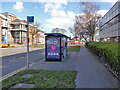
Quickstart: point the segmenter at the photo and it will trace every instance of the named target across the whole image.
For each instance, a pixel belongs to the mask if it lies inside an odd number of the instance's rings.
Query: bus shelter
[[[59,33],[46,33],[44,34],[45,36],[45,57],[46,61],[60,61],[64,59],[67,55],[67,41],[68,37],[66,35]]]

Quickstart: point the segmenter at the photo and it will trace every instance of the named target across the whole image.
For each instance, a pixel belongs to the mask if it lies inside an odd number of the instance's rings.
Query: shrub
[[[8,44],[8,47],[10,47],[10,44]]]
[[[2,46],[2,48],[6,48],[8,46]]]
[[[116,72],[118,73],[116,74],[120,74],[120,57],[118,45],[119,47],[120,43],[110,43],[96,42],[90,42],[92,43],[87,43],[86,46],[88,48],[98,56],[103,58],[105,63],[110,67],[112,67],[110,68]]]

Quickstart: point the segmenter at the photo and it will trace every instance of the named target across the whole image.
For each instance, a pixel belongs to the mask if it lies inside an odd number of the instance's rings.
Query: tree
[[[59,28],[55,28],[50,32],[55,33],[59,33],[60,31],[60,29]]]
[[[68,32],[64,29],[60,29],[61,33],[64,34],[66,33],[64,32]]]
[[[55,33],[60,33],[65,34],[63,33],[67,32],[67,30],[59,28],[55,28],[50,32]]]
[[[99,5],[98,7],[95,3],[89,2],[81,2],[80,4],[81,8],[84,8],[82,10],[83,14],[81,15],[76,16],[75,20],[76,22],[75,23],[76,27],[75,25],[75,30],[79,32],[76,33],[81,35],[82,32],[85,31],[88,33],[91,38],[91,41],[93,41],[95,32],[95,30],[98,26],[99,19],[101,18],[101,15],[96,12],[99,10]]]
[[[69,30],[71,34],[75,35],[75,31],[72,27],[68,27],[70,28],[67,30]]]
[[[36,21],[35,24],[35,26],[31,28],[30,34],[32,35],[32,46],[35,38],[35,34],[36,36],[36,45],[37,43],[37,39],[39,36],[38,34],[37,36],[38,32],[39,32],[41,31],[37,28],[43,28],[41,24],[39,24],[41,23]]]

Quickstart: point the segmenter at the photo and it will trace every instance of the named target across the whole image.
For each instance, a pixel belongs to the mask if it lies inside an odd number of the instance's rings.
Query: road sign
[[[27,68],[29,68],[29,40],[30,42],[29,35],[29,23],[34,23],[34,16],[27,16]]]
[[[28,16],[29,20],[30,23],[34,23],[34,16]]]

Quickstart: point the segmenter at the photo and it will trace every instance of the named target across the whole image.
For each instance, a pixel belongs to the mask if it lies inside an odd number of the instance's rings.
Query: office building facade
[[[100,21],[100,41],[105,42],[118,42],[120,38],[120,1],[116,2],[108,12],[104,15]]]

